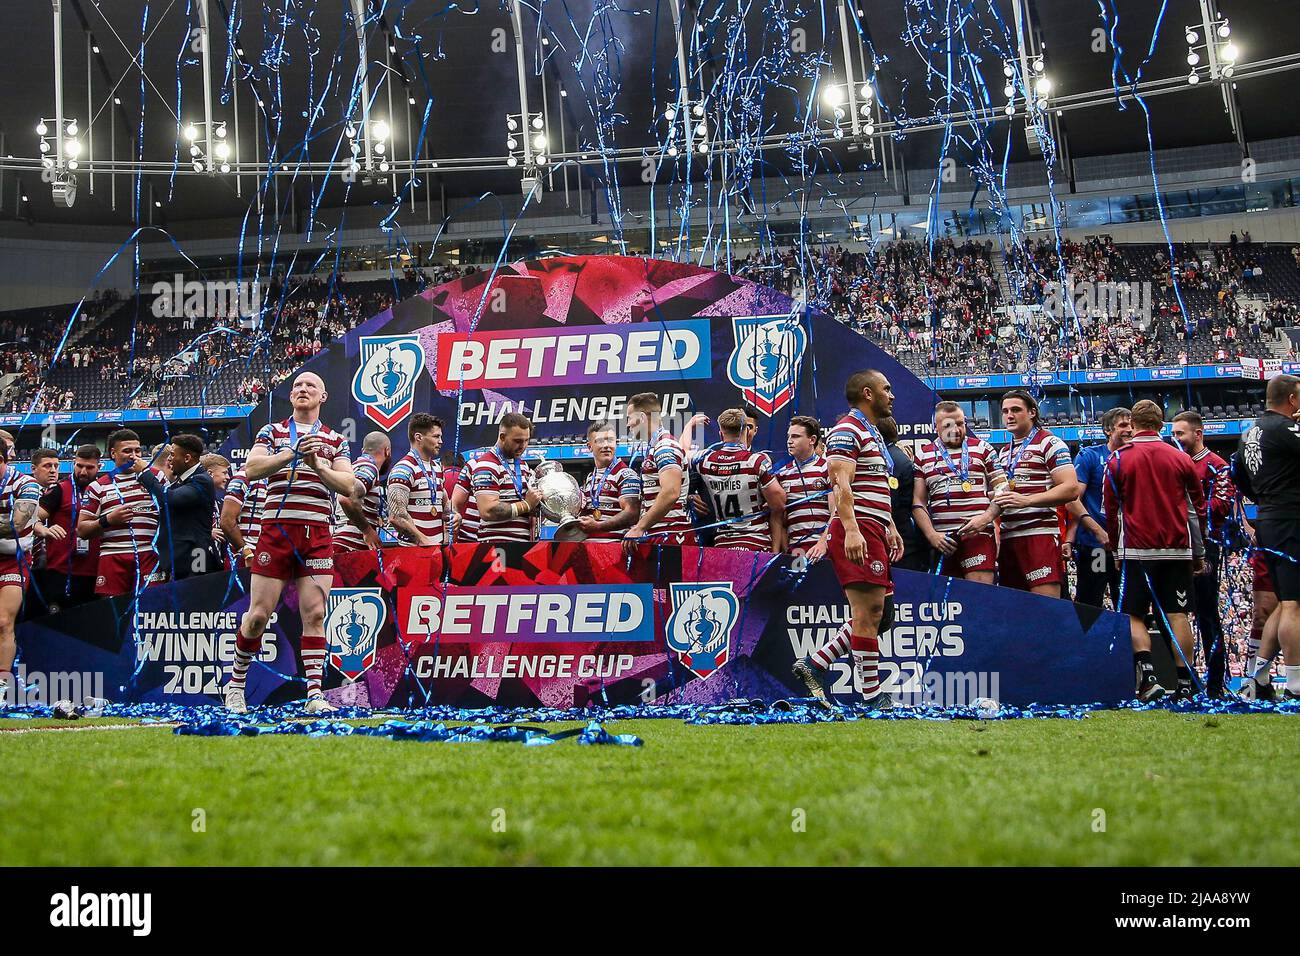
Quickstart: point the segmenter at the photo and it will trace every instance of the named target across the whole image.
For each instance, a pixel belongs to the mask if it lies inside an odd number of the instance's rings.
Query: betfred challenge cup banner
[[[374,706],[577,706],[659,702],[721,703],[739,697],[768,701],[807,694],[790,674],[791,664],[837,634],[848,615],[843,593],[826,561],[804,567],[786,557],[717,549],[644,547],[627,559],[618,544],[546,543],[358,552],[340,557],[327,611],[327,696],[338,702]],[[881,639],[881,677],[887,690],[909,703],[961,707],[982,696],[1008,704],[1118,702],[1132,696],[1127,618],[1085,606],[943,577],[897,571],[895,625]],[[29,675],[85,674],[100,680],[110,699],[213,704],[234,657],[235,630],[247,605],[247,577],[216,573],[148,589],[138,599],[107,599],[19,626],[20,663]],[[304,697],[296,591],[290,584],[247,679],[248,699],[254,704],[286,702]],[[846,655],[832,665],[825,686],[839,700],[855,700],[851,662]]]
[[[859,333],[787,296],[753,282],[686,263],[613,256],[553,257],[508,265],[491,278],[483,272],[430,289],[365,322],[304,366],[324,378],[329,396],[322,418],[345,431],[350,420],[357,441],[373,421],[403,445],[406,419],[415,411],[430,411],[447,423],[447,446],[465,449],[493,444],[499,419],[507,412],[522,412],[534,422],[536,438],[582,435],[590,422],[622,419],[628,397],[644,390],[659,393],[670,422],[682,423],[697,410],[712,416],[745,400],[760,409],[759,445],[783,448],[789,418],[810,414],[829,424],[845,412],[844,384],[851,373],[874,367],[889,376],[896,398],[894,412],[904,436],[929,422],[936,397],[927,386]],[[264,404],[232,436],[226,448],[238,456],[268,417]],[[273,392],[270,412],[277,420],[288,416],[289,378]]]

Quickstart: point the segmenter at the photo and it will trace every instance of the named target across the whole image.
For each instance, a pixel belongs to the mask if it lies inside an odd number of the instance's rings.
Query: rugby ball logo
[[[365,415],[385,430],[390,430],[412,413],[416,386],[425,368],[425,354],[418,335],[362,336],[360,340],[360,361],[352,383],[352,396],[361,406]]]

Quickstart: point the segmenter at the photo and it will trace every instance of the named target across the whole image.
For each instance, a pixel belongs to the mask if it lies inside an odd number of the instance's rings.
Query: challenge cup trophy
[[[544,516],[558,524],[554,539],[558,541],[581,541],[586,537],[577,520],[582,508],[582,495],[579,483],[556,462],[546,461],[535,468],[535,488],[541,499],[540,510]]]

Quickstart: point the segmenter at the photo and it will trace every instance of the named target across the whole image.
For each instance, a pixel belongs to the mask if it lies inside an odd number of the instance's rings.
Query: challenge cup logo
[[[739,603],[730,581],[713,583],[671,583],[669,591],[672,612],[665,626],[666,643],[678,656],[684,666],[701,678],[706,678],[729,660],[731,636],[739,617]]]
[[[415,388],[425,367],[424,351],[417,335],[395,335],[391,336],[364,336],[360,338],[359,364],[352,383],[353,398],[361,405],[365,415],[385,430],[390,430],[412,413],[414,402]]]
[[[378,637],[387,619],[387,608],[379,588],[338,588],[330,590],[325,625],[330,663],[334,668],[350,680],[355,680],[375,663]]]
[[[799,316],[733,317],[733,327],[736,343],[728,363],[728,377],[742,392],[743,397],[769,417],[791,401],[797,388],[802,359],[807,346],[807,336]]]

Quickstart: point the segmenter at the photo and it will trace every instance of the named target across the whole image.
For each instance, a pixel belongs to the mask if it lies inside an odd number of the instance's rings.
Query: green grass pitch
[[[76,732],[4,733],[49,722],[0,720],[0,817],[9,822],[0,849],[4,865],[440,865],[444,864],[1139,865],[1300,864],[1300,838],[1281,818],[1294,799],[1294,760],[1300,723],[1289,716],[1106,712],[1082,720],[964,721],[879,721],[793,726],[690,726],[667,720],[610,722],[607,730],[642,736],[645,747],[579,747],[570,739],[542,749],[509,744],[448,744],[337,737],[181,738],[165,728]]]

